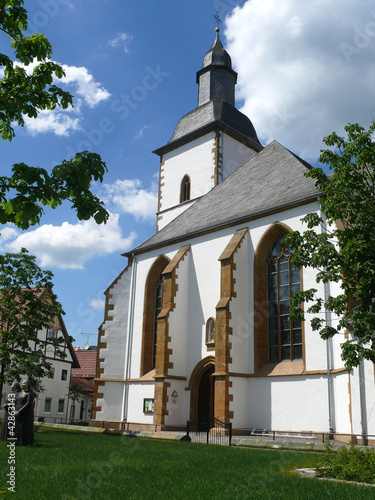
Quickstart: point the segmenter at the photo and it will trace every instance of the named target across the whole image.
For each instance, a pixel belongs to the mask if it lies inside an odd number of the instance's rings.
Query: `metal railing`
[[[187,420],[186,431],[187,440],[195,442],[205,442],[208,444],[231,445],[232,435],[232,424],[223,422],[211,416],[210,416],[191,422]]]
[[[279,431],[267,429],[255,428],[237,428],[232,431],[235,435],[270,438],[274,441],[280,438],[303,439],[320,441],[324,443],[328,441],[334,440],[342,442],[350,442],[357,444],[368,445],[370,441],[375,443],[375,435],[365,434],[340,433],[332,432],[299,431]]]
[[[40,417],[37,416],[34,418],[34,422],[41,423],[55,423],[69,425],[77,425],[88,426],[90,421],[91,420],[76,419],[72,418],[60,417],[52,417],[46,416]]]
[[[375,435],[369,434],[361,434],[308,431],[294,431],[276,430],[257,428],[232,428],[232,424],[226,424],[212,417],[207,417],[211,420],[203,419],[192,422],[188,421],[186,425],[175,425],[173,426],[167,425],[130,422],[87,420],[59,417],[52,417],[44,416],[42,417],[35,417],[35,422],[44,423],[55,423],[69,425],[78,425],[87,426],[91,425],[97,427],[122,431],[132,431],[136,432],[142,430],[153,432],[179,432],[191,438],[194,432],[194,441],[213,443],[219,444],[225,435],[231,441],[233,436],[259,438],[266,439],[274,441],[283,439],[313,441],[325,443],[328,441],[333,441],[351,443],[361,445],[375,445]]]

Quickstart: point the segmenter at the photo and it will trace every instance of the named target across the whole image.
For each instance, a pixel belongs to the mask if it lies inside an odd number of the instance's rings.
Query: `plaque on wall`
[[[154,399],[144,399],[144,405],[143,412],[146,413],[153,413],[154,411]]]

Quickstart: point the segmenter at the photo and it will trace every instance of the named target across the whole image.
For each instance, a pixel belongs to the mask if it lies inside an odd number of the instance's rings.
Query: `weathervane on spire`
[[[216,21],[217,25],[215,30],[218,32],[220,31],[219,24],[221,24],[222,21],[221,20],[219,14],[222,12],[217,10],[215,15],[213,16]]]

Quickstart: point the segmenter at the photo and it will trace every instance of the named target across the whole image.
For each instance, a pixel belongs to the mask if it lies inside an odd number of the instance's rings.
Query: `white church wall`
[[[185,390],[186,386],[186,381],[182,380],[170,380],[171,386],[167,389],[168,403],[167,407],[168,413],[165,419],[165,425],[169,426],[178,425],[185,425],[188,419],[189,403],[190,392]],[[175,397],[171,397],[174,392],[178,395]]]
[[[122,421],[123,388],[124,384],[123,382],[112,382],[106,381],[104,387],[100,387],[100,391],[104,394],[104,398],[97,398],[97,406],[101,407],[101,411],[96,412],[96,420],[115,421]]]
[[[341,348],[341,344],[345,342],[345,337],[344,333],[339,333],[334,336],[331,340],[332,344],[332,362],[331,369],[337,369],[342,368],[345,366],[343,361],[341,357],[342,350]]]
[[[328,431],[327,386],[325,378],[321,376],[307,377],[267,377],[261,378],[255,377],[249,379],[248,428],[297,431]]]
[[[109,300],[109,304],[115,307],[108,312],[110,319],[104,322],[102,329],[104,334],[101,338],[101,342],[106,343],[106,348],[100,349],[100,358],[104,359],[99,366],[105,370],[101,377],[105,379],[107,378],[112,379],[124,378],[125,360],[126,345],[130,287],[131,267],[128,267],[111,287],[108,293],[113,296]]]
[[[365,360],[362,364],[361,368],[357,367],[352,370],[351,385],[352,404],[353,426],[353,432],[357,434],[362,433],[362,417],[365,423],[365,429],[367,429],[367,434],[375,435],[375,402],[374,369],[374,365],[372,362]],[[361,396],[361,383],[362,385],[362,399]]]
[[[253,323],[249,313],[250,307],[250,284],[253,273],[250,273],[250,248],[251,244],[249,235],[246,234],[240,246],[234,254],[234,262],[236,267],[234,273],[235,284],[234,289],[236,296],[231,299],[230,306],[231,319],[230,320],[230,326],[232,329],[232,334],[230,341],[232,345],[231,352],[232,362],[229,366],[229,371],[239,373],[249,373],[249,369],[253,370],[253,356],[250,356],[250,348],[252,352],[254,338],[253,331]],[[249,365],[251,359],[251,368]]]
[[[361,421],[362,421],[361,414],[361,407],[360,388],[359,369],[354,367],[351,371],[350,383],[351,399],[352,422],[353,430],[353,434],[361,434],[362,430]]]
[[[164,164],[161,168],[162,181],[160,205],[160,215],[163,215],[163,211],[175,207],[181,210],[180,201],[180,188],[182,180],[186,174],[189,176],[191,181],[190,192],[190,198],[194,199],[207,193],[213,186],[214,160],[212,149],[213,149],[215,133],[211,132],[165,154],[162,159]],[[165,225],[163,218],[159,224],[159,229]]]
[[[193,313],[188,315],[187,371],[188,377],[189,378],[194,368],[200,360],[210,355],[214,355],[214,352],[207,350],[206,341],[206,322],[211,317],[216,318],[216,306],[220,298],[220,287],[221,265],[218,259],[230,240],[234,232],[233,229],[226,229],[219,233],[206,235],[192,240],[190,268],[189,273],[189,292],[188,307]]]
[[[153,424],[153,413],[144,413],[144,399],[154,399],[154,383],[155,382],[151,381],[147,383],[129,383],[128,401],[127,416],[127,421],[129,422],[145,424]]]
[[[158,219],[158,230],[162,229],[164,227],[177,217],[186,210],[198,200],[195,199],[190,201],[189,201],[173,207],[162,212],[162,218]]]
[[[188,304],[189,288],[189,272],[191,255],[189,251],[178,265],[176,282],[178,287],[175,298],[175,306],[174,310],[170,312],[169,319],[169,335],[171,339],[168,347],[173,351],[169,359],[173,364],[173,368],[169,370],[169,374],[176,376],[186,376],[187,352],[188,324],[188,318],[189,308]]]
[[[361,368],[357,367],[351,371],[350,383],[352,410],[353,433],[360,435],[363,432],[363,426],[366,434],[375,435],[375,407],[374,366],[372,362],[364,361]],[[363,391],[361,396],[361,383]],[[362,418],[365,425],[362,426]]]
[[[221,138],[222,168],[222,181],[226,178],[256,154],[256,152],[244,144],[233,138],[227,134],[221,132]]]
[[[333,406],[334,410],[332,416],[332,424],[335,432],[346,433],[351,433],[350,410],[349,378],[347,371],[342,373],[332,374],[331,373]],[[328,406],[328,399],[327,404]]]
[[[249,427],[248,402],[249,404],[249,378],[241,377],[230,377],[230,381],[232,382],[232,386],[229,390],[233,396],[233,401],[230,402],[229,410],[233,412],[233,416],[232,423],[233,429],[248,429]]]
[[[366,401],[366,410],[367,424],[368,434],[375,435],[375,381],[374,364],[370,361],[365,361],[364,364],[365,393]]]

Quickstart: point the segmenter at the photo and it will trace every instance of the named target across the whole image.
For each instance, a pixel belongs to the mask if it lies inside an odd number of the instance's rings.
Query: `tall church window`
[[[182,178],[180,193],[180,203],[190,200],[190,195],[191,183],[189,175],[185,175],[183,179]]]
[[[289,316],[290,308],[289,303],[291,295],[301,289],[301,271],[295,267],[291,260],[294,251],[285,245],[285,235],[282,235],[274,245],[272,249],[269,257],[267,269],[268,287],[268,309],[269,361],[274,363],[286,360],[290,360],[302,359],[302,326],[299,321],[289,322]]]
[[[141,377],[155,368],[157,354],[157,318],[162,308],[162,272],[170,262],[168,258],[164,256],[160,256],[155,261],[150,268],[145,285],[144,311],[143,316],[142,341],[141,360]]]
[[[156,358],[157,340],[157,318],[160,313],[162,309],[163,286],[163,276],[161,273],[158,280],[156,285],[155,298],[155,316],[154,327],[153,344],[152,365],[152,369],[156,368],[155,367]]]

